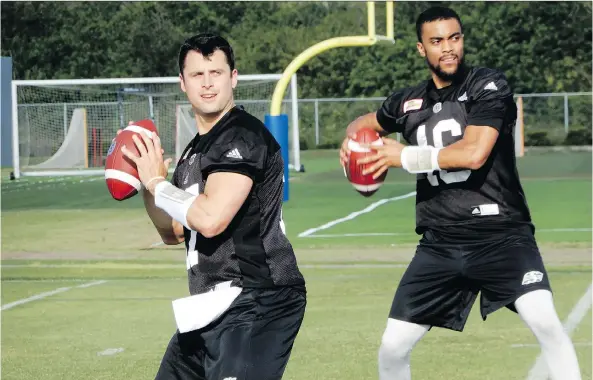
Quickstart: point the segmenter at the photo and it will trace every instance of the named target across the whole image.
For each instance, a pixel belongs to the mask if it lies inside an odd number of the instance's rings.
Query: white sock
[[[518,298],[515,303],[516,309],[523,320],[532,331],[539,342],[542,350],[542,355],[548,366],[550,376],[552,380],[581,380],[581,376],[578,361],[574,347],[560,320],[559,319],[555,309],[551,292],[547,290],[535,290]]]
[[[416,324],[389,318],[383,335],[379,352],[379,380],[411,380],[410,359],[411,350],[424,335],[428,331],[429,326]]]

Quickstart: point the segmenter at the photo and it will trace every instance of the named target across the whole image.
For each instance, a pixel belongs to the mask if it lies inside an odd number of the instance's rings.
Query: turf
[[[2,306],[60,288],[62,292],[2,310],[2,374],[4,379],[151,379],[174,328],[171,300],[188,295],[183,246],[169,247],[160,245],[139,197],[123,202],[112,201],[101,178],[25,178],[10,182],[2,171]],[[307,172],[293,174],[290,181],[290,199],[284,206],[284,219],[308,285],[308,304],[305,321],[294,348],[284,379],[356,380],[377,378],[377,350],[395,289],[419,239],[414,233],[414,197],[390,201],[354,218],[299,238],[299,234],[366,208],[380,200],[401,196],[414,191],[413,178],[400,170],[391,170],[383,187],[371,198],[363,198],[347,183],[338,164],[337,151],[305,151],[301,157]],[[530,152],[519,160],[519,169],[555,294],[556,306],[563,321],[591,284],[591,152]],[[534,337],[514,313],[502,309],[483,322],[475,306],[463,334],[434,328],[412,353],[414,379],[524,379],[539,353]],[[572,333],[585,379],[592,379],[591,310]],[[103,354],[109,349],[124,349],[111,355]],[[373,236],[341,236],[360,233]],[[100,279],[105,282],[83,287]]]

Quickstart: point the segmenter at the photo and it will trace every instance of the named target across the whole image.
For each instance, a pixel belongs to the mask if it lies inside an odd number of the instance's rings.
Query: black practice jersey
[[[304,285],[304,279],[297,266],[294,251],[285,234],[282,213],[284,178],[284,166],[279,145],[261,121],[239,107],[234,107],[217,122],[209,132],[203,135],[197,134],[184,152],[173,175],[173,185],[195,195],[203,193],[208,175],[218,172],[233,172],[248,176],[253,179],[253,187],[245,202],[224,232],[212,238],[206,238],[198,232],[184,228],[190,294],[200,293],[221,282],[232,281],[236,285],[244,287],[271,288],[279,286]]]
[[[416,231],[420,234],[428,229],[446,232],[456,235],[503,232],[522,224],[532,226],[530,214],[517,171],[513,133],[517,114],[512,92],[503,73],[487,68],[466,68],[450,86],[438,90],[431,79],[415,87],[403,89],[392,94],[377,112],[377,120],[388,133],[400,132],[409,145],[445,147],[462,139],[466,126],[472,125],[499,130],[499,137],[486,163],[479,170],[443,170],[417,176]]]

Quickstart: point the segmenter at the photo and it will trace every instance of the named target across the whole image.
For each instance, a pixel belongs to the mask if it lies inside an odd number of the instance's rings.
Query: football
[[[142,187],[135,164],[122,153],[121,147],[125,145],[127,149],[139,156],[139,152],[131,136],[140,133],[145,133],[152,138],[152,133],[157,134],[157,130],[155,124],[149,119],[145,119],[133,123],[129,125],[120,133],[115,138],[112,142],[107,153],[105,169],[105,177],[107,186],[111,195],[115,200],[122,201],[132,197],[138,193]]]
[[[357,191],[364,196],[368,197],[375,193],[383,183],[387,175],[387,171],[376,179],[372,179],[372,174],[363,175],[362,173],[365,168],[372,164],[358,164],[357,160],[373,154],[372,150],[360,146],[360,144],[383,145],[383,142],[380,136],[375,130],[368,128],[363,128],[356,132],[355,139],[349,139],[348,146],[351,152],[349,159],[345,168],[344,167],[345,174],[348,180]]]

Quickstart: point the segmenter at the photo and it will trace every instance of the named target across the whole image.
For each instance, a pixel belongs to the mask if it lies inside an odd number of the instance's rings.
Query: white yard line
[[[577,303],[569,314],[564,323],[564,327],[569,337],[587,314],[592,305],[592,287],[591,283],[585,293]],[[544,380],[548,378],[548,369],[542,355],[540,354],[529,372],[526,379],[529,380]]]
[[[74,288],[87,288],[91,286],[99,285],[108,281],[104,280],[101,280],[99,281],[95,281],[76,286],[70,287],[64,287],[56,289],[55,290],[42,293],[23,299],[3,305],[2,305],[1,309],[2,311],[10,309],[17,306],[37,300],[45,298],[53,295],[65,292]]]
[[[327,229],[336,225],[353,219],[363,214],[368,213],[372,211],[378,207],[384,204],[389,202],[394,201],[405,199],[416,195],[415,191],[403,195],[391,198],[385,198],[373,203],[365,208],[359,211],[354,212],[345,217],[331,221],[322,225],[321,226],[309,229],[299,234],[298,237],[307,237],[312,235],[316,232],[322,230]]]

